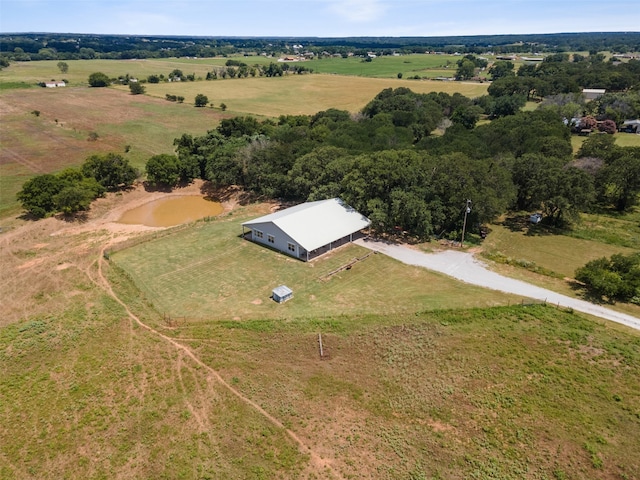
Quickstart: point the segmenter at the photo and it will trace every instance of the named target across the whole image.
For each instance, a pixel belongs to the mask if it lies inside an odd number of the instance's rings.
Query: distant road
[[[366,248],[377,251],[407,264],[421,267],[440,272],[467,283],[503,292],[522,296],[569,308],[622,324],[640,331],[640,319],[630,315],[619,312],[582,300],[570,297],[514,279],[500,275],[487,269],[485,265],[471,254],[463,252],[450,250],[437,253],[425,253],[405,246],[367,239],[358,239],[354,243]]]

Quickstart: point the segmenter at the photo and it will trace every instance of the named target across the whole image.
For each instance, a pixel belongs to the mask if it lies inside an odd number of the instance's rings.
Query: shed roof
[[[282,298],[288,295],[291,295],[293,292],[290,288],[285,285],[280,285],[272,290],[272,293],[276,295],[281,298]]]
[[[307,251],[312,251],[355,232],[367,227],[370,223],[369,219],[361,214],[338,198],[304,203],[243,223],[243,226],[251,228],[257,225],[267,223],[273,223],[294,240]]]

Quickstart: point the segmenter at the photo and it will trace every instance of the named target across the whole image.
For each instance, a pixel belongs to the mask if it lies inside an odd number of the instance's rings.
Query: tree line
[[[35,176],[26,182],[17,196],[23,207],[27,212],[37,218],[43,218],[57,213],[72,214],[88,209],[92,201],[101,196],[107,191],[121,190],[130,187],[138,177],[139,172],[130,165],[128,161],[120,155],[110,153],[103,155],[93,155],[87,158],[80,168],[68,168],[56,174],[46,174]]]
[[[279,37],[250,38],[142,36],[43,33],[35,34],[0,34],[0,56],[8,61],[96,59],[166,58],[190,56],[203,58],[232,55],[264,53],[269,54],[294,53],[293,44],[304,44],[305,50],[319,56],[326,54],[345,54],[365,55],[369,50],[381,55],[395,53],[420,53],[439,51],[449,54],[458,53],[482,53],[490,50],[497,53],[590,51],[610,51],[621,53],[640,51],[640,34],[636,32],[609,32],[605,33],[579,33],[422,37],[356,37],[334,38]]]

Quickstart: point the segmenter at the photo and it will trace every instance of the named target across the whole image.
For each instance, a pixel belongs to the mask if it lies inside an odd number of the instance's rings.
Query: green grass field
[[[163,74],[166,78],[173,69],[179,69],[185,74],[195,74],[196,78],[206,78],[206,73],[216,66],[224,66],[227,60],[231,59],[243,62],[250,66],[257,65],[267,65],[279,59],[260,56],[237,56],[226,58],[221,57],[197,59],[187,58],[117,60],[67,60],[68,72],[63,74],[57,66],[58,61],[15,62],[8,68],[0,71],[0,88],[21,88],[53,79],[59,80],[63,78],[69,81],[71,85],[87,85],[89,74],[96,72],[102,72],[113,78],[127,74],[144,80],[150,75],[158,75]],[[402,73],[406,77],[418,75],[422,77],[453,76],[456,68],[455,62],[461,58],[456,56],[416,54],[396,57],[390,56],[379,57],[371,62],[365,62],[360,58],[326,58],[311,60],[298,63],[318,73],[387,78],[396,78],[398,73]]]
[[[0,94],[0,104],[5,112],[2,117],[3,127],[0,131],[0,140],[2,147],[0,154],[0,216],[8,215],[20,212],[15,196],[24,182],[36,174],[59,171],[63,168],[80,165],[88,156],[99,153],[114,152],[121,154],[142,171],[149,157],[156,154],[173,152],[173,140],[188,132],[194,135],[202,135],[217,125],[221,116],[220,112],[212,109],[197,109],[192,106],[175,104],[144,96],[134,96],[111,89],[92,89],[84,87],[68,87],[64,89],[50,89],[38,88],[27,91],[15,90]],[[88,141],[91,131],[99,135],[97,141]],[[40,112],[38,116],[32,114],[36,110]],[[125,154],[125,147],[129,145],[129,151]]]
[[[186,346],[230,384],[282,422],[331,463],[334,473],[345,478],[367,475],[382,478],[574,478],[636,478],[640,473],[635,440],[640,434],[640,396],[637,379],[640,374],[640,337],[620,327],[543,306],[518,306],[377,315],[329,315],[282,318],[282,314],[245,320],[179,321],[170,328],[150,307],[148,301],[118,268],[107,269],[108,278],[118,294],[136,314]],[[165,341],[130,323],[121,307],[101,292],[87,287],[62,309],[0,329],[1,374],[0,395],[12,401],[0,403],[0,455],[0,476],[5,479],[78,477],[97,478],[315,478],[302,474],[308,461],[290,438],[228,392],[203,369]],[[318,360],[317,332],[321,332],[328,359]],[[83,273],[68,270],[67,281],[81,284]]]
[[[304,263],[239,238],[242,222],[251,217],[251,213],[235,214],[220,221],[198,223],[194,227],[112,255],[113,260],[130,276],[160,312],[173,316],[201,319],[327,316],[345,314],[412,312],[445,308],[463,308],[504,304],[518,302],[519,298],[464,285],[443,276],[422,269],[408,267],[382,255],[372,255],[352,268],[325,279],[324,275],[368,253],[367,249],[352,244],[310,263]],[[294,289],[295,301],[279,305],[270,300],[271,290],[282,283]]]
[[[619,133],[614,134],[615,140],[616,145],[623,147],[640,147],[640,135],[631,134],[627,133]],[[577,153],[587,137],[583,136],[575,135],[571,135],[571,142],[573,149],[574,154]]]
[[[361,58],[354,57],[346,58],[324,58],[304,62],[300,64],[315,71],[313,72],[343,75],[352,75],[369,77],[396,78],[398,73],[402,73],[404,78],[408,78],[417,75],[421,77],[429,77],[442,76],[453,77],[457,68],[456,63],[460,57],[447,55],[411,54],[413,55],[389,56],[378,57],[367,63]]]
[[[618,253],[628,254],[640,250],[640,228],[635,221],[593,215],[583,215],[583,223],[576,225],[574,230],[563,234],[554,234],[541,228],[530,228],[526,226],[522,229],[512,229],[506,224],[491,226],[491,233],[483,243],[483,248],[490,253],[499,253],[510,258],[532,262],[541,267],[564,277],[573,278],[576,269],[593,259]]]
[[[195,96],[200,93],[205,94],[215,106],[225,102],[230,114],[248,114],[271,117],[287,114],[298,114],[311,115],[329,108],[336,108],[353,112],[360,110],[381,91],[386,88],[406,87],[418,93],[441,92],[452,94],[457,92],[470,97],[480,96],[486,93],[487,84],[375,78],[352,77],[312,74],[314,75],[291,75],[273,78],[254,78],[156,84],[146,84],[147,95],[164,99],[166,94],[185,96],[185,101],[192,104]],[[127,87],[117,87],[123,90]]]

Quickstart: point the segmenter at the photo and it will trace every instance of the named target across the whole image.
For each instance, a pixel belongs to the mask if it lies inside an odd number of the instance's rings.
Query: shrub
[[[631,255],[615,254],[609,259],[603,257],[589,262],[584,266],[576,270],[575,278],[584,284],[587,289],[595,295],[608,298],[610,300],[630,301],[640,295],[640,252]]]
[[[205,107],[208,103],[208,98],[206,95],[202,94],[197,94],[195,97],[194,103],[196,107]]]
[[[108,76],[101,72],[94,72],[89,77],[88,82],[91,87],[104,87],[109,86],[111,82]]]
[[[139,83],[137,82],[130,82],[129,84],[129,88],[132,95],[137,95],[146,93],[145,92],[145,87]]]
[[[613,135],[617,132],[617,128],[616,123],[612,120],[603,120],[599,125],[598,123],[598,130],[605,133]]]

